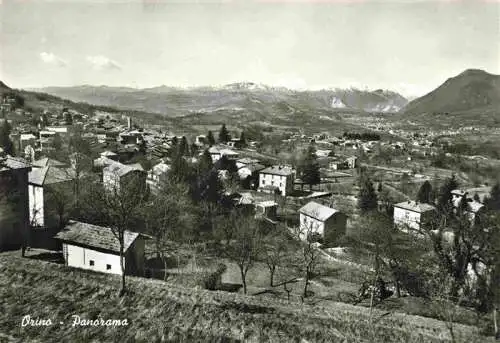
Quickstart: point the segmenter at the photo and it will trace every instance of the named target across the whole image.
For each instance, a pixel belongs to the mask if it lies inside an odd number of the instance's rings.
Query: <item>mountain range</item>
[[[395,92],[384,90],[367,91],[353,88],[311,91],[301,91],[293,90],[282,87],[274,87],[248,82],[241,82],[218,87],[175,88],[167,86],[139,89],[119,87],[95,86],[55,87],[36,89],[36,91],[46,93],[75,101],[105,106],[112,106],[123,109],[130,109],[163,114],[170,117],[184,116],[195,113],[213,113],[221,110],[230,111],[239,111],[265,108],[271,110],[275,108],[291,112],[299,110],[310,111],[315,109],[375,112],[397,112],[409,102],[406,98]]]

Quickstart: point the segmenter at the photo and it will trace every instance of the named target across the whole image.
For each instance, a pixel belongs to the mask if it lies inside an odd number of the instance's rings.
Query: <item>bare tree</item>
[[[304,275],[304,279],[303,298],[308,297],[309,293],[308,289],[311,280],[315,277],[319,267],[321,252],[318,246],[317,239],[319,224],[313,221],[306,223],[302,223],[297,227],[295,228],[294,236],[302,241],[301,261],[300,268]]]
[[[267,242],[264,249],[264,260],[269,270],[270,274],[270,286],[273,287],[274,285],[274,278],[277,267],[281,265],[285,256],[287,253],[287,239],[284,234],[281,230],[271,232],[266,238]]]
[[[233,211],[227,220],[217,223],[217,233],[224,241],[222,253],[237,264],[239,268],[242,281],[244,294],[247,294],[247,284],[246,280],[247,274],[257,260],[262,248],[262,237],[258,223],[252,216],[237,211]]]
[[[109,227],[118,241],[120,247],[119,252],[122,275],[121,286],[119,296],[125,295],[126,291],[126,284],[124,258],[125,242],[126,233],[136,224],[148,197],[146,185],[143,178],[139,175],[131,175],[126,181],[116,178],[116,184],[104,187],[99,183],[93,184],[88,194],[87,202],[88,210],[85,215],[89,218],[91,222]]]

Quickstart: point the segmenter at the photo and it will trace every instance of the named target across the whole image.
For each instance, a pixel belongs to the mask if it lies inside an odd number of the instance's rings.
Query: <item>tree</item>
[[[60,151],[62,149],[63,145],[63,141],[60,135],[56,133],[54,136],[52,143],[52,147],[57,151]]]
[[[315,149],[313,145],[310,145],[307,150],[306,154],[301,166],[301,177],[303,182],[309,185],[310,191],[313,185],[319,184],[321,180],[319,168],[319,163],[318,165]]]
[[[299,268],[304,276],[303,299],[309,297],[309,286],[312,279],[317,276],[321,252],[317,246],[317,235],[318,225],[311,221],[308,223],[300,223],[298,227],[295,227],[294,234],[295,238],[301,241],[301,245],[302,249],[300,257],[300,263]]]
[[[207,175],[209,172],[213,167],[213,163],[212,158],[208,150],[209,149],[205,149],[202,155],[199,160],[198,165],[198,174],[201,175]]]
[[[240,135],[240,142],[242,146],[246,146],[247,144],[244,131],[242,131]]]
[[[225,124],[223,124],[219,132],[219,143],[227,143],[231,138],[229,133],[227,129]]]
[[[422,203],[432,204],[433,203],[432,194],[433,196],[433,191],[432,186],[429,181],[426,180],[422,185],[419,190],[417,194],[417,198],[416,201]]]
[[[358,206],[360,210],[364,213],[377,209],[378,205],[378,198],[371,181],[368,176],[361,176],[361,183],[358,198]]]
[[[67,125],[71,125],[73,124],[73,120],[72,116],[70,112],[66,111],[65,113],[64,111],[64,120],[66,124]]]
[[[142,217],[144,223],[145,231],[151,234],[154,238],[157,257],[164,260],[163,244],[167,238],[176,239],[180,240],[183,237],[189,236],[188,234],[194,226],[195,219],[193,215],[193,210],[191,202],[188,196],[188,189],[186,185],[170,182],[166,182],[160,189],[157,195],[151,197],[142,208],[143,213]]]
[[[58,229],[62,229],[66,224],[69,215],[74,208],[75,204],[74,202],[76,198],[73,189],[70,184],[65,182],[66,183],[58,183],[47,186],[44,192],[45,198],[46,196],[45,203],[48,205],[46,211],[50,219],[54,214],[57,219],[56,223],[49,221],[48,225],[55,225]]]
[[[277,267],[281,265],[285,256],[286,256],[288,247],[287,242],[287,238],[282,230],[277,230],[271,232],[266,238],[267,243],[264,247],[264,253],[263,258],[269,270],[270,276],[270,282],[269,284],[272,288],[274,285],[274,278]]]
[[[0,148],[2,148],[5,153],[9,155],[14,155],[15,153],[14,149],[14,145],[9,135],[11,134],[12,130],[11,124],[5,119],[3,123],[0,127]]]
[[[189,154],[189,145],[186,137],[184,136],[182,136],[181,140],[177,148],[178,149],[177,154],[181,156],[188,156]]]
[[[437,207],[439,212],[446,215],[446,216],[450,216],[452,212],[453,208],[452,196],[451,192],[459,187],[454,175],[450,178],[447,178],[444,183],[440,188],[438,195],[437,203]]]
[[[217,230],[223,244],[222,253],[237,264],[240,271],[244,294],[247,294],[247,284],[246,280],[247,274],[259,257],[262,246],[262,236],[259,225],[252,216],[238,211],[233,211],[227,219],[219,222]]]
[[[211,146],[215,145],[215,139],[211,130],[208,131],[207,139],[209,146]]]
[[[101,183],[97,183],[91,184],[86,194],[85,209],[82,213],[86,221],[99,225],[109,227],[118,241],[120,247],[119,252],[121,269],[122,273],[121,286],[119,296],[125,295],[126,291],[126,282],[124,258],[125,237],[128,231],[134,228],[138,224],[140,215],[144,212],[142,209],[148,198],[148,194],[145,182],[139,175],[134,175],[126,182],[122,182],[105,189]]]
[[[496,182],[492,187],[488,199],[485,203],[487,208],[493,210],[500,211],[500,182]]]

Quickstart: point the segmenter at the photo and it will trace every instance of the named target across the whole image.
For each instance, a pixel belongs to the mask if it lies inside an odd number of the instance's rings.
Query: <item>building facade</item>
[[[286,196],[292,193],[294,189],[295,171],[291,167],[287,166],[273,166],[264,169],[259,172],[259,186],[258,190],[264,192],[271,193],[278,189],[281,195]]]

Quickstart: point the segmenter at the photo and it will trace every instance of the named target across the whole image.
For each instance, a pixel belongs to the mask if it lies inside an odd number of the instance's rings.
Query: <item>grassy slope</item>
[[[76,270],[46,262],[19,258],[19,252],[0,253],[0,296],[2,300],[0,307],[0,337],[11,336],[23,342],[37,340],[45,342],[117,341],[121,342],[202,341],[298,342],[302,341],[383,342],[439,342],[448,340],[444,323],[428,318],[395,314],[380,317],[384,313],[374,309],[374,316],[379,318],[370,330],[369,310],[337,302],[330,306],[290,305],[283,301],[242,296],[238,294],[190,289],[148,279],[129,278],[130,287],[133,293],[124,299],[116,296],[120,277]],[[70,317],[74,313],[86,318],[127,318],[130,324],[126,327],[111,328],[103,327],[72,327]],[[33,317],[50,318],[55,322],[64,321],[64,325],[57,324],[41,328],[20,326],[22,316],[27,314]],[[471,327],[456,325],[462,341],[486,341],[485,337],[475,337],[475,330]]]

